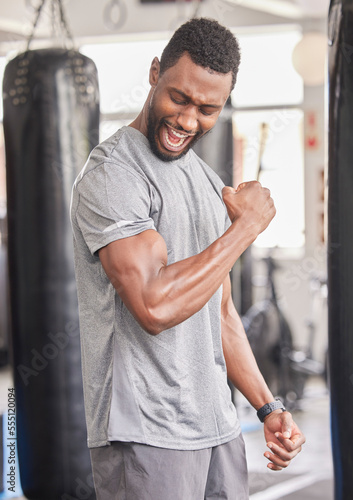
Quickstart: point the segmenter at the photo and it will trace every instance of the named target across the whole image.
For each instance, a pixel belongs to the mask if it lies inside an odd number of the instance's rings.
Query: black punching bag
[[[353,496],[353,323],[353,137],[353,0],[333,0],[330,5],[329,20],[329,153],[328,226],[328,270],[329,304],[329,333],[331,408],[332,445],[335,480],[335,500],[351,500]]]
[[[74,271],[72,237],[69,215],[71,188],[90,151],[98,143],[99,109],[97,74],[93,61],[77,52],[58,48],[28,51],[11,60],[6,67],[3,86],[4,104],[4,124],[7,178],[9,271],[10,275],[10,302],[12,318],[12,352],[17,411],[17,441],[21,483],[24,494],[30,500],[53,500],[94,499],[89,454],[87,449],[81,373],[78,309]]]

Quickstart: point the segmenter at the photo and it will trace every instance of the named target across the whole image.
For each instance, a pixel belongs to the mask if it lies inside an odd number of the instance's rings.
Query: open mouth
[[[183,149],[192,139],[195,135],[186,134],[176,130],[172,128],[165,123],[162,128],[162,134],[161,132],[164,147],[170,151],[177,152]]]

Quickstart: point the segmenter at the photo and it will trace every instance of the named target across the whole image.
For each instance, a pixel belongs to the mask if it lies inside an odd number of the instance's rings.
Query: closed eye
[[[176,97],[170,96],[172,101],[176,104],[179,105],[185,105],[188,103],[184,100],[178,99],[174,98]]]
[[[201,107],[200,110],[201,113],[206,116],[210,116],[216,112],[219,110],[212,109],[214,108],[208,109],[206,109]]]

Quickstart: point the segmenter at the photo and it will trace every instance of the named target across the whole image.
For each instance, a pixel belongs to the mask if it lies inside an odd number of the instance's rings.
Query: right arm
[[[243,183],[237,191],[228,187],[223,189],[223,196],[232,224],[224,234],[201,253],[170,265],[167,261],[167,249],[163,239],[155,230],[147,230],[135,236],[115,241],[100,249],[99,254],[104,270],[123,301],[135,318],[148,333],[155,335],[184,321],[202,308],[222,284],[234,263],[242,253],[268,225],[276,212],[269,191],[256,182]]]

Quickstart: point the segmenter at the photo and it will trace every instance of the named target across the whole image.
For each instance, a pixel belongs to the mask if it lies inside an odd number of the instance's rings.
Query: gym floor
[[[305,396],[298,411],[294,412],[295,420],[306,436],[307,440],[300,455],[295,458],[288,469],[278,472],[271,471],[266,467],[267,461],[263,456],[266,448],[262,428],[253,409],[238,395],[236,399],[246,445],[249,472],[250,492],[250,500],[333,500],[333,472],[331,456],[330,426],[329,419],[329,398],[328,393],[321,380],[313,380],[308,385]],[[10,369],[0,369],[0,412],[6,411],[7,389],[12,386]],[[26,500],[24,496],[9,495],[5,492],[0,494],[0,499],[15,498],[19,500]]]

